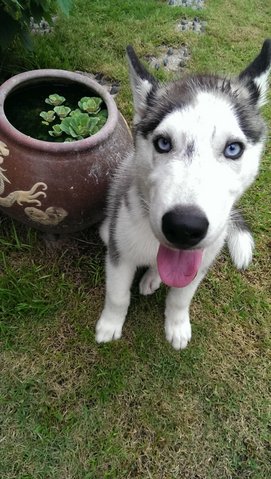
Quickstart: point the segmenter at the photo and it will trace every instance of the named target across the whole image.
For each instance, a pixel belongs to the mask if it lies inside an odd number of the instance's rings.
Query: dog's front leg
[[[183,349],[186,347],[191,338],[191,327],[189,315],[189,306],[197,288],[203,276],[199,272],[197,276],[189,286],[182,288],[171,288],[167,296],[165,314],[165,331],[167,340],[169,341],[176,350]]]
[[[104,308],[100,318],[97,323],[96,328],[96,339],[98,343],[104,342],[108,342],[114,339],[120,339],[122,332],[122,327],[125,320],[130,300],[130,289],[136,267],[132,264],[121,260],[116,265],[111,262],[109,255],[107,255],[106,262],[106,295]]]

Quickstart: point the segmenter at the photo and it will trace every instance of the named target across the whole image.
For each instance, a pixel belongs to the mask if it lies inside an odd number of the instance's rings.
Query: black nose
[[[192,206],[178,206],[163,215],[162,220],[162,231],[167,240],[176,247],[182,249],[188,249],[197,245],[206,235],[209,224],[208,220],[204,213],[199,208]]]

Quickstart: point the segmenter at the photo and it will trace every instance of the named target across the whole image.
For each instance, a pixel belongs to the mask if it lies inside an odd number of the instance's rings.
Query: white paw
[[[183,321],[185,322],[175,324],[166,320],[165,327],[166,338],[171,345],[172,345],[174,349],[178,350],[186,348],[187,344],[191,339],[192,334],[190,321]]]
[[[254,246],[254,241],[252,236],[249,231],[238,231],[228,237],[228,246],[231,257],[233,262],[238,269],[246,269],[252,261]]]
[[[119,322],[113,319],[107,319],[102,315],[96,325],[96,341],[99,343],[108,342],[112,340],[115,340],[120,338],[122,334],[122,323]]]
[[[145,295],[149,295],[151,294],[158,289],[161,283],[161,280],[157,271],[151,268],[149,268],[145,273],[142,278],[140,282],[139,288],[140,294]]]

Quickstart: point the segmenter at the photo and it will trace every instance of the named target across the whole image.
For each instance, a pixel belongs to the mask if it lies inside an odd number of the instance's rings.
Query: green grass
[[[4,479],[225,479],[267,479],[271,476],[270,435],[270,349],[270,233],[271,229],[270,170],[271,142],[267,146],[259,177],[241,202],[255,235],[257,249],[253,263],[247,272],[236,272],[225,251],[198,290],[191,309],[193,340],[186,350],[177,353],[165,342],[163,330],[163,312],[166,289],[162,288],[150,298],[139,297],[137,277],[132,290],[132,302],[122,340],[111,344],[97,345],[94,340],[94,326],[102,308],[104,295],[104,249],[95,230],[89,230],[62,241],[57,250],[48,250],[39,234],[2,217],[0,221],[0,345],[1,367],[0,402],[0,477]],[[195,11],[168,7],[165,1],[76,0],[71,17],[58,20],[53,35],[35,38],[35,50],[30,55],[15,49],[10,55],[13,70],[49,67],[100,72],[121,83],[121,91],[117,98],[118,106],[127,119],[131,120],[132,104],[124,52],[127,43],[132,43],[142,58],[163,44],[174,46],[186,42],[191,50],[190,71],[240,72],[257,53],[263,40],[270,35],[270,8],[267,1],[248,2],[244,0],[208,0],[206,9],[198,14],[208,22],[206,35],[198,36],[191,33],[177,33],[173,26],[182,15],[193,18]],[[270,126],[271,110],[270,104],[264,108],[264,115]],[[161,80],[170,76],[163,72],[157,72]]]

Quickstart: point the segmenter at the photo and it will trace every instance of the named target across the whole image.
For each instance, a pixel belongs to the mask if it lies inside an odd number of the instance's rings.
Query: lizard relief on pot
[[[43,182],[38,182],[33,185],[31,189],[27,191],[19,190],[13,191],[3,198],[3,194],[5,189],[5,182],[10,183],[9,179],[3,173],[7,171],[2,166],[5,157],[9,156],[9,150],[6,144],[0,140],[0,206],[9,208],[16,203],[21,206],[25,203],[34,204],[39,207],[41,206],[41,202],[39,198],[46,198],[47,185]],[[67,211],[60,207],[49,207],[44,211],[41,210],[33,206],[29,207],[25,207],[24,212],[32,221],[40,223],[44,225],[57,225],[68,215]]]

